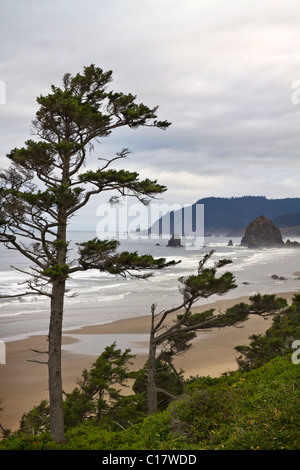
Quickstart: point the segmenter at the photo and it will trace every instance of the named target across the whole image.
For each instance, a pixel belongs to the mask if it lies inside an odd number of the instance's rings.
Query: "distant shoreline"
[[[0,414],[0,421],[4,427],[16,430],[23,413],[28,411],[34,406],[39,404],[42,399],[48,399],[48,391],[47,366],[28,361],[33,359],[44,360],[43,355],[34,353],[31,349],[42,351],[47,349],[47,335],[34,335],[22,340],[11,341],[6,344],[6,365],[0,365],[0,397],[3,410]],[[137,353],[132,366],[133,371],[142,368],[146,361],[148,342],[147,336],[150,330],[150,315],[135,318],[123,319],[100,325],[86,326],[63,332],[62,364],[63,368],[63,390],[68,393],[76,387],[76,380],[85,368],[89,369],[101,352],[101,340],[113,337],[124,340],[128,334],[135,334],[138,340],[132,346],[143,353]],[[271,323],[271,319],[265,320],[260,317],[252,316],[241,328],[231,327],[200,332],[194,341],[191,349],[185,354],[174,359],[176,366],[183,369],[186,377],[198,375],[218,376],[224,372],[237,369],[235,346],[249,343],[248,337],[254,334],[264,333]],[[248,302],[249,296],[230,299],[219,299],[213,303],[209,302],[205,305],[194,307],[194,310],[201,311],[211,308],[223,311],[227,308],[240,302]],[[99,351],[94,354],[80,354],[81,341],[88,341],[89,335],[99,335]],[[290,302],[294,294],[293,292],[277,293],[278,297],[284,297]],[[65,350],[64,346],[72,345],[76,347],[77,343],[79,352],[70,352]],[[117,343],[117,347],[123,349],[122,345]]]

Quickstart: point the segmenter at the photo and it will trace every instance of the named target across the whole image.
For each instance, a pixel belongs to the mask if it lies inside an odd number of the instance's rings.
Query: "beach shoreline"
[[[34,361],[45,361],[45,354],[39,354],[33,351],[47,351],[47,335],[34,335],[15,341],[6,342],[6,364],[0,365],[0,421],[3,427],[13,430],[18,429],[22,415],[38,404],[44,399],[48,399],[48,373],[46,364],[40,364]],[[63,331],[62,362],[63,386],[64,392],[71,392],[76,386],[76,381],[84,369],[89,369],[106,345],[111,344],[116,340],[116,347],[123,350],[128,347],[128,338],[131,345],[132,354],[136,355],[131,367],[133,371],[142,368],[147,359],[148,337],[150,330],[150,315],[138,317],[122,319],[108,323],[86,326]],[[240,327],[229,327],[199,332],[190,350],[183,355],[175,358],[174,364],[183,370],[186,377],[199,375],[216,377],[223,373],[237,369],[236,359],[238,354],[233,347],[243,344],[249,344],[249,336],[265,332],[272,322],[271,317],[267,320],[257,316],[252,316]],[[224,312],[227,308],[240,302],[248,302],[249,296],[238,298],[222,299],[194,308],[194,310],[201,311],[213,308]],[[277,297],[285,297],[289,303],[294,295],[293,292],[277,293]],[[94,352],[90,353],[92,345]]]

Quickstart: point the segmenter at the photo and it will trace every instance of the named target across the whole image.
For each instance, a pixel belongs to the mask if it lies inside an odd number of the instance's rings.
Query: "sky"
[[[246,195],[261,195],[271,198],[299,197],[300,96],[300,3],[295,0],[123,0],[0,0],[0,65],[0,167],[6,167],[9,161],[5,156],[11,149],[22,146],[31,135],[31,122],[38,108],[35,97],[49,93],[51,84],[61,86],[64,73],[76,74],[92,63],[106,71],[113,70],[113,79],[109,89],[137,95],[137,101],[152,107],[159,105],[158,118],[173,123],[165,132],[156,128],[120,129],[97,145],[87,164],[88,168],[97,168],[99,157],[112,157],[123,148],[129,148],[132,153],[126,162],[126,169],[139,172],[141,178],[151,178],[168,187],[161,202],[169,206],[173,204],[188,205],[204,197],[238,197]],[[76,228],[94,227],[99,207],[104,201],[100,198],[92,202],[73,223]]]

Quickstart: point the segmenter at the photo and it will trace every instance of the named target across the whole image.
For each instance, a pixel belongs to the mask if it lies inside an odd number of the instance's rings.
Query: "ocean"
[[[202,248],[192,250],[181,247],[175,248],[167,247],[167,240],[155,240],[142,237],[136,240],[129,235],[124,234],[121,241],[120,250],[136,251],[140,254],[150,254],[156,257],[164,257],[168,260],[182,261],[181,263],[156,272],[150,279],[146,280],[111,275],[93,270],[75,273],[68,282],[69,291],[66,298],[63,327],[65,331],[83,326],[106,323],[121,319],[149,315],[153,303],[157,304],[157,311],[179,305],[181,301],[178,278],[197,272],[198,264],[203,255],[211,250],[215,250],[211,263],[223,258],[231,259],[232,263],[219,270],[220,275],[224,270],[231,271],[235,277],[238,287],[226,294],[221,298],[237,298],[244,295],[265,294],[299,291],[300,281],[295,273],[300,270],[299,256],[300,250],[295,248],[250,249],[240,246],[241,238],[231,238],[234,246],[228,246],[229,237],[206,237]],[[49,298],[44,296],[30,295],[30,296],[0,299],[0,341],[10,341],[23,338],[35,334],[47,334],[49,322]],[[12,266],[25,270],[31,266],[28,260],[15,251],[8,249],[0,243],[0,295],[11,295],[24,292],[26,285],[22,284],[27,278],[25,274],[16,270]],[[76,251],[76,243],[86,241],[95,237],[95,232],[69,232],[68,238],[71,242],[72,249]],[[196,305],[206,304],[217,300],[220,296],[212,296],[207,300],[201,299]],[[272,279],[273,274],[286,279]]]

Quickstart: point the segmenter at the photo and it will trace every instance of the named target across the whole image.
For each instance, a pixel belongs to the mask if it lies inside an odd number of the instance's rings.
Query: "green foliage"
[[[0,439],[3,438],[9,437],[11,433],[11,429],[3,427],[0,421]],[[0,406],[0,412],[4,410],[1,407]],[[1,403],[1,398],[0,400],[0,405]]]
[[[96,406],[93,400],[79,389],[76,387],[72,392],[65,394],[65,399],[63,405],[64,415],[64,419],[65,427],[68,428],[76,426],[81,423],[89,417],[93,416],[96,410]]]
[[[20,424],[20,431],[28,435],[36,435],[46,432],[44,431],[49,431],[49,415],[50,411],[49,404],[47,400],[43,400],[42,402],[27,413],[23,414]]]
[[[80,259],[79,263],[84,267],[95,266],[100,266],[104,264],[107,259],[107,257],[114,253],[119,244],[118,240],[100,240],[96,238],[83,243],[77,244],[80,248],[79,249]]]
[[[25,143],[26,147],[23,147],[19,149],[15,148],[10,152],[7,156],[13,163],[25,169],[30,170],[40,171],[40,167],[45,171],[52,171],[55,160],[55,147],[52,143],[46,142],[35,142],[32,140],[27,140]]]
[[[122,353],[120,349],[116,349],[116,342],[110,346],[106,347],[104,351],[97,359],[89,371],[85,369],[82,374],[82,379],[78,381],[79,388],[75,388],[72,393],[67,394],[64,403],[65,426],[69,427],[80,423],[86,419],[91,418],[95,419],[99,422],[100,418],[109,412],[111,408],[115,408],[121,399],[120,389],[114,388],[116,384],[124,387],[128,378],[132,376],[128,368],[131,360],[134,356],[128,353],[131,351],[127,349]]]
[[[133,271],[158,270],[177,264],[175,261],[166,262],[166,258],[154,258],[150,255],[140,255],[136,252],[126,252],[114,253],[119,245],[119,242],[115,240],[100,240],[95,238],[90,241],[78,244],[80,246],[79,251],[80,256],[79,263],[85,269],[93,268],[108,272],[111,274],[120,275],[126,275],[126,273]],[[141,277],[145,278],[152,275],[148,273],[141,275],[134,275],[137,277]]]
[[[0,441],[0,450],[27,450],[31,451],[36,450],[50,450],[54,449],[59,448],[56,444],[51,438],[50,433],[45,433],[38,435],[31,435],[29,436],[19,431],[15,432],[9,437]]]
[[[167,187],[157,184],[157,180],[153,181],[146,179],[141,182],[138,178],[138,173],[124,170],[114,170],[116,169],[103,170],[99,169],[95,171],[90,170],[84,173],[79,175],[79,180],[83,183],[93,183],[99,187],[103,187],[117,189],[127,188],[127,189],[137,193],[141,193],[145,195],[154,195],[166,191]]]
[[[41,273],[41,274],[50,278],[53,280],[58,279],[67,279],[69,271],[69,266],[66,264],[63,265],[57,264],[54,265],[44,269]]]
[[[269,294],[264,295],[258,294],[249,298],[251,304],[250,309],[251,313],[253,313],[261,315],[265,314],[272,315],[275,313],[280,312],[283,308],[287,307],[287,303],[286,299],[282,298],[278,298],[273,294],[269,295]]]
[[[174,397],[179,395],[183,392],[184,382],[183,371],[179,371],[178,376],[172,372],[174,371],[169,364],[163,360],[163,355],[157,360],[156,371],[156,385],[158,389],[162,389]],[[147,387],[148,365],[148,360],[142,369],[141,369],[135,373],[136,379],[132,387],[133,391],[141,397],[141,405],[143,405],[143,411],[147,413],[146,393]],[[158,393],[158,410],[164,410],[168,406],[171,400],[170,396],[166,395],[160,391]],[[170,357],[169,360],[171,362]]]
[[[300,409],[299,400],[300,368],[292,364],[290,360],[281,358],[276,358],[261,368],[244,374],[239,372],[220,379],[208,387],[202,384],[194,385],[193,390],[189,392],[171,405],[170,409],[172,417],[172,431],[181,435],[184,439],[197,443],[198,448],[209,449],[297,449],[300,443],[300,433],[296,423],[299,418]]]
[[[175,261],[166,262],[165,258],[154,258],[150,255],[140,255],[136,252],[129,252],[125,251],[125,252],[118,253],[108,259],[106,265],[106,269],[109,273],[114,274],[121,274],[128,271],[133,270],[157,270],[177,264]],[[149,273],[144,275],[139,277],[149,277]]]
[[[264,334],[254,335],[250,336],[251,343],[246,346],[240,345],[235,348],[241,355],[238,360],[240,370],[250,370],[261,366],[273,358],[280,356],[289,356],[292,351],[291,346],[293,341],[300,338],[300,295],[298,294],[293,297],[291,305],[286,308],[280,313],[274,316],[271,327]],[[265,309],[260,298],[259,298],[260,308]],[[267,303],[270,307],[274,299],[270,299]]]
[[[37,113],[37,119],[43,130],[52,136],[59,135],[64,122],[72,122],[80,128],[88,128],[95,137],[105,137],[110,134],[112,128],[126,125],[133,128],[145,125],[150,122],[155,126],[163,129],[168,127],[170,123],[156,120],[157,107],[151,109],[143,104],[136,104],[134,95],[106,91],[107,85],[112,81],[112,71],[105,72],[93,64],[84,68],[83,74],[78,74],[73,77],[69,74],[65,74],[63,81],[63,89],[52,86],[52,93],[46,96],[40,96],[37,100],[40,105],[40,109]]]
[[[197,450],[298,450],[300,445],[300,432],[298,424],[300,413],[300,367],[287,358],[277,357],[260,368],[247,372],[238,371],[216,378],[204,377],[191,380],[186,386],[185,392],[166,409],[148,417],[124,430],[119,425],[112,429],[108,424],[105,429],[98,426],[93,422],[85,422],[79,426],[71,428],[66,432],[66,445],[55,444],[47,433],[35,436],[29,436],[19,431],[0,442],[0,449],[51,449],[119,450],[123,449],[172,450],[180,449]]]
[[[217,270],[227,264],[231,264],[231,261],[225,259],[217,261],[212,267],[205,267],[205,266],[213,255],[214,251],[213,250],[203,256],[202,260],[199,262],[198,273],[194,275],[194,274],[187,277],[180,277],[179,280],[183,287],[179,288],[184,298],[187,301],[194,299],[194,301],[198,298],[207,298],[214,294],[221,295],[237,287],[234,276],[230,272],[226,272],[218,277],[216,277]]]

